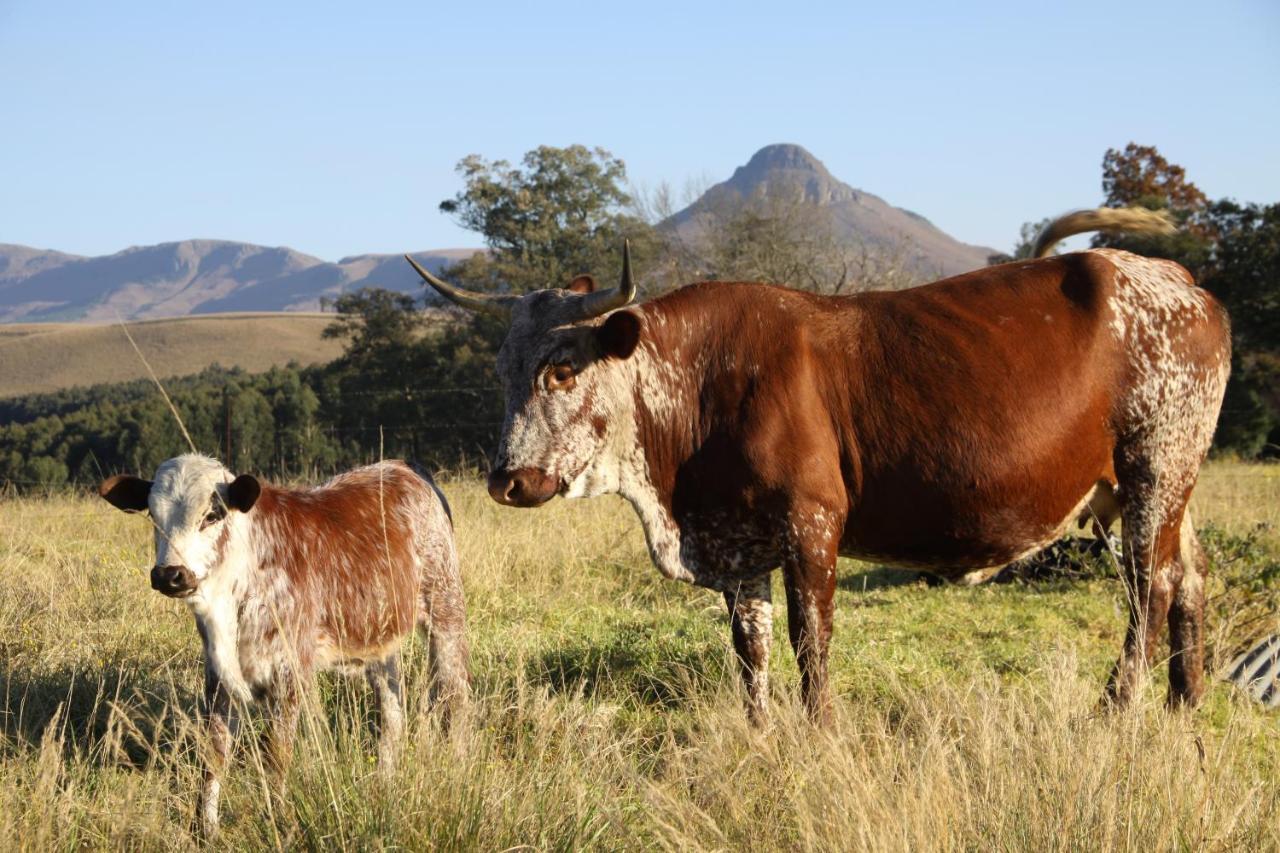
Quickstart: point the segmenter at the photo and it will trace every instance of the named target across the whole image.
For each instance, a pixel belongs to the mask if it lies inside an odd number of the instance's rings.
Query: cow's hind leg
[[[380,769],[387,774],[393,771],[399,757],[404,728],[403,688],[398,653],[392,653],[382,660],[368,664],[365,669],[366,678],[374,692],[378,710],[379,724],[378,728],[379,738],[378,756]]]
[[[1169,615],[1170,635],[1169,691],[1167,700],[1170,707],[1188,706],[1193,707],[1199,703],[1204,689],[1204,634],[1205,586],[1208,570],[1208,562],[1195,532],[1189,508],[1183,515],[1180,528],[1178,558],[1182,568],[1182,579],[1174,594]]]
[[[729,610],[735,652],[746,691],[746,708],[750,721],[757,726],[764,726],[769,720],[769,691],[768,670],[772,630],[771,573],[766,573],[732,586],[723,593]]]
[[[1165,622],[1185,571],[1179,556],[1180,529],[1199,459],[1169,454],[1167,444],[1150,440],[1126,446],[1118,455],[1117,472],[1124,497],[1122,574],[1128,605],[1129,618],[1123,650],[1107,685],[1107,699],[1116,706],[1126,706],[1142,690]]]
[[[802,698],[811,719],[818,723],[829,723],[831,719],[831,702],[828,681],[828,653],[832,632],[836,561],[843,518],[819,505],[812,504],[790,513],[787,550],[782,564],[788,611],[788,631],[800,671]]]

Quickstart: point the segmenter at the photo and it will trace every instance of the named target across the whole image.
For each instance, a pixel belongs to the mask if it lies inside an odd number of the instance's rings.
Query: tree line
[[[259,375],[217,367],[164,383],[196,449],[221,457],[233,468],[279,478],[312,478],[381,457],[404,457],[431,467],[479,467],[496,443],[503,411],[494,362],[504,330],[489,317],[422,311],[421,297],[365,288],[328,302],[336,317],[323,334],[344,341],[344,355],[327,365],[278,367]],[[620,273],[621,239],[631,239],[643,290],[650,296],[695,279],[774,280],[829,294],[915,285],[889,252],[841,243],[812,209],[785,198],[747,199],[688,236],[663,226],[673,207],[666,187],[644,198],[627,191],[625,164],[606,150],[542,147],[528,153],[519,166],[468,156],[458,166],[464,189],[439,207],[482,237],[487,250],[452,266],[445,275],[467,288],[518,293],[565,283],[579,272],[590,271],[607,284]],[[1099,235],[1094,242],[1179,261],[1228,306],[1233,318],[1233,373],[1215,444],[1219,449],[1250,457],[1274,452],[1280,444],[1280,206],[1210,200],[1154,147],[1132,144],[1106,152],[1103,163],[1103,203],[1169,209],[1180,225],[1177,234],[1159,238]],[[141,380],[0,400],[0,484],[19,490],[92,482],[120,470],[147,472],[190,446],[168,404],[150,381]],[[1028,223],[1014,251],[991,262],[1027,256],[1039,227]]]

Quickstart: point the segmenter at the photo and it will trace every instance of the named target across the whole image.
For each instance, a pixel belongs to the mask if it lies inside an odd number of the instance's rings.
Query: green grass
[[[1163,672],[1133,712],[1099,716],[1094,707],[1123,632],[1122,592],[1115,579],[929,589],[912,574],[842,561],[831,666],[838,718],[831,730],[813,730],[798,708],[796,667],[787,644],[782,590],[775,587],[774,725],[762,733],[749,729],[742,714],[723,603],[719,595],[663,580],[649,562],[635,518],[622,501],[558,502],[533,512],[494,506],[477,483],[448,485],[464,561],[476,694],[470,726],[446,734],[421,717],[411,725],[405,758],[390,781],[376,774],[364,685],[324,677],[306,719],[281,814],[271,809],[249,730],[225,792],[222,849],[637,849],[1064,849],[1280,849],[1278,720],[1216,682],[1199,713],[1170,715],[1161,710]],[[0,502],[0,849],[187,849],[198,774],[196,703],[201,680],[200,645],[186,609],[149,591],[146,579],[151,547],[146,523],[90,498],[54,497]],[[1219,561],[1211,629],[1219,658],[1243,637],[1234,615],[1274,596],[1280,540],[1256,523],[1274,521],[1280,484],[1270,468],[1215,463],[1206,470],[1196,509]],[[423,654],[415,639],[407,655],[410,697],[422,684]]]

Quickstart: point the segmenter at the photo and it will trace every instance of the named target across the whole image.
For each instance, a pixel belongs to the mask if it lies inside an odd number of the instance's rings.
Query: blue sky
[[[0,88],[6,127],[0,134],[0,240],[88,254],[189,237],[227,238],[295,248],[330,260],[349,254],[479,245],[436,207],[461,187],[453,166],[468,153],[514,160],[538,144],[604,146],[626,161],[631,179],[640,185],[723,179],[765,143],[798,141],[823,160],[838,178],[920,213],[960,239],[1007,249],[1022,222],[1100,201],[1099,166],[1104,150],[1133,140],[1156,145],[1211,196],[1280,202],[1280,4],[1273,0],[1203,3],[993,3],[962,11],[956,3],[506,3],[66,3],[53,0],[0,0]]]

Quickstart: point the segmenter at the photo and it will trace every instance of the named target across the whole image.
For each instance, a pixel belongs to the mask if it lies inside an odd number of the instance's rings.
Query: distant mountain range
[[[367,286],[421,294],[421,282],[399,255],[355,255],[332,264],[285,247],[265,247],[241,242],[199,239],[126,249],[108,256],[87,257],[0,243],[0,322],[104,321],[243,311],[316,311],[322,298]],[[760,150],[728,180],[714,186],[690,206],[674,215],[668,223],[681,230],[708,227],[714,213],[742,200],[783,195],[817,206],[830,218],[838,234],[868,246],[900,249],[910,266],[926,277],[952,274],[980,267],[994,250],[958,242],[921,216],[836,180],[819,160],[799,145],[770,145]],[[433,272],[475,253],[474,249],[443,249],[414,254]]]
[[[322,298],[366,286],[421,293],[421,281],[400,255],[358,255],[331,264],[285,247],[272,248],[232,241],[188,240],[179,242],[130,248],[109,256],[84,257],[0,243],[0,322],[63,321],[102,321],[153,318],[236,311],[317,311]],[[474,253],[475,249],[447,249],[414,254],[427,268],[436,271]]]

